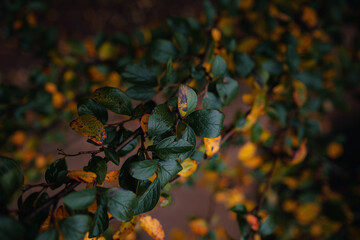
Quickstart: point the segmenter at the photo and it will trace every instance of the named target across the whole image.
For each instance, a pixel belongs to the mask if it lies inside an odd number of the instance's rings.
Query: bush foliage
[[[28,80],[30,88],[2,83],[0,90],[1,131],[0,192],[0,239],[133,239],[137,224],[154,239],[166,239],[160,222],[147,214],[157,206],[165,207],[171,203],[171,188],[185,183],[190,186],[197,182],[212,193],[215,201],[224,204],[237,222],[243,239],[355,239],[360,236],[358,209],[345,198],[349,195],[333,190],[330,181],[337,167],[333,160],[340,157],[343,151],[344,137],[333,133],[329,125],[329,112],[347,107],[344,96],[358,86],[360,44],[343,45],[344,25],[349,24],[357,17],[350,1],[217,0],[203,2],[203,11],[199,19],[187,17],[171,17],[163,24],[137,29],[131,36],[117,31],[111,34],[99,33],[93,40],[71,39],[59,43],[54,29],[42,26],[36,19],[46,10],[46,1],[17,1],[0,2],[1,18],[6,24],[5,35],[18,39],[21,47],[43,60],[43,66],[32,71]],[[60,160],[37,152],[40,145],[50,141],[64,141],[62,134],[55,128],[64,121],[97,149],[70,154],[59,148]],[[205,219],[196,216],[189,221],[192,236],[180,232],[174,233],[173,239],[234,239],[213,218]],[[88,164],[81,169],[69,171],[67,161],[80,155],[89,155]],[[238,151],[236,163],[228,161],[227,150],[235,147]],[[224,125],[224,107],[235,116]],[[29,184],[39,178],[41,170],[45,170],[45,183]],[[255,198],[246,197],[244,188],[254,188]],[[351,183],[351,196],[356,196],[358,179]],[[123,120],[113,123],[109,122],[109,112]],[[136,130],[127,129],[124,124],[129,122],[137,126]],[[117,170],[107,171],[110,164],[117,165]],[[239,103],[246,105],[245,111],[238,108]],[[117,229],[108,227],[117,221]]]

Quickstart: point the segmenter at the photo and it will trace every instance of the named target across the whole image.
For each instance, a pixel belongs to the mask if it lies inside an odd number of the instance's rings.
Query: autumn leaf
[[[251,229],[255,231],[259,231],[258,230],[260,226],[260,224],[258,218],[256,216],[249,214],[250,215],[246,215],[246,220],[250,226]]]
[[[157,240],[162,240],[165,238],[165,234],[163,229],[162,226],[158,220],[148,215],[144,215],[140,217],[140,222],[141,226],[145,232],[154,239]]]
[[[265,109],[266,99],[264,94],[260,94],[258,95],[257,95],[251,109],[250,113],[246,116],[246,120],[243,126],[239,127],[238,126],[238,130],[245,131],[249,130],[254,125],[258,118],[264,114],[265,113]]]
[[[107,239],[103,236],[90,238],[89,236],[89,232],[87,232],[84,237],[83,240],[105,240]]]
[[[191,160],[190,158],[186,159],[181,163],[181,165],[183,169],[177,174],[183,177],[188,177],[194,173],[196,171],[197,167],[197,162],[195,160]]]
[[[330,158],[335,159],[339,157],[343,154],[343,147],[340,143],[334,142],[332,142],[328,145],[327,150],[327,154]]]
[[[106,134],[104,126],[95,116],[88,114],[87,114],[80,116],[69,124],[71,128],[78,133],[84,136],[98,144],[102,144],[106,137]]]
[[[301,18],[304,23],[309,27],[311,28],[316,26],[318,20],[317,19],[317,15],[314,9],[310,7],[306,6],[307,7],[304,7],[302,16]]]
[[[249,159],[255,155],[256,151],[256,144],[255,144],[251,142],[248,142],[242,146],[239,150],[238,155],[238,159],[242,161]]]
[[[187,116],[195,110],[197,103],[197,96],[194,90],[191,88],[185,85],[180,85],[179,89],[178,100],[178,109],[180,114],[183,118]]]
[[[141,118],[141,123],[140,121],[142,130],[145,134],[148,130],[148,125],[150,114],[144,114]]]
[[[197,235],[201,236],[205,236],[208,232],[209,231],[207,222],[204,219],[200,218],[195,218],[189,222],[189,226],[192,232],[196,234]]]
[[[120,226],[113,236],[113,239],[116,240],[121,240],[128,236],[131,232],[133,232],[136,226],[138,220],[138,216],[134,216],[129,222],[122,222]]]
[[[97,176],[96,174],[92,172],[82,171],[71,171],[68,173],[68,177],[75,180],[79,182],[88,183],[92,183],[96,181]]]
[[[304,140],[301,144],[299,148],[295,153],[293,158],[290,164],[294,165],[299,163],[303,161],[305,158],[307,154],[306,140]]]
[[[297,105],[297,106],[302,107],[305,103],[307,99],[307,89],[305,85],[305,84],[300,81],[294,80],[293,83],[294,90],[293,95],[294,100]]]
[[[106,174],[105,178],[105,182],[106,181],[110,183],[114,182],[117,178],[118,179],[120,171],[121,170],[114,170],[116,171],[112,171]]]
[[[66,218],[70,216],[68,212],[66,210],[64,206],[65,205],[61,205],[56,211],[55,213],[55,217],[57,220],[61,220]]]
[[[220,150],[221,136],[220,134],[218,137],[214,138],[204,138],[204,142],[206,150],[206,155],[209,157],[213,156],[215,154]]]

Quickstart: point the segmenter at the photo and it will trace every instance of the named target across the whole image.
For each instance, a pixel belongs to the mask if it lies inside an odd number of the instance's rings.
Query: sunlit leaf
[[[148,215],[142,215],[140,218],[140,222],[141,226],[146,233],[151,237],[156,240],[162,240],[165,238],[165,234],[161,224],[158,220]]]
[[[194,160],[190,160],[192,159],[188,158],[181,163],[181,167],[184,168],[177,174],[183,177],[188,177],[194,173],[196,171],[197,167],[197,162]]]
[[[106,138],[106,134],[104,126],[95,116],[87,114],[80,116],[76,119],[71,122],[70,126],[73,130],[98,144],[102,144],[105,138]]]
[[[95,173],[86,171],[71,171],[68,173],[68,177],[75,180],[79,182],[88,183],[92,183],[96,181],[97,175]]]
[[[218,137],[214,138],[204,138],[204,142],[206,150],[206,155],[209,157],[213,156],[215,154],[220,150],[221,136],[220,134]]]

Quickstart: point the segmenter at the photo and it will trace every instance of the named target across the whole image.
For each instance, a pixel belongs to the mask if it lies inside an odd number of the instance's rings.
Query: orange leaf
[[[70,216],[69,213],[68,213],[63,205],[62,205],[56,210],[55,214],[55,218],[59,220],[61,220],[66,218]]]
[[[332,142],[328,145],[327,149],[327,153],[330,158],[335,159],[341,156],[343,152],[343,146],[339,143],[336,142]]]
[[[71,171],[68,173],[68,177],[75,180],[79,182],[87,183],[91,183],[95,182],[97,176],[96,174],[92,172],[82,171]]]
[[[140,222],[141,226],[147,233],[150,236],[154,239],[157,240],[162,240],[165,238],[165,234],[163,229],[162,226],[158,220],[148,215],[144,215],[140,217]]]
[[[181,165],[183,169],[177,174],[183,177],[187,177],[191,175],[196,171],[197,167],[197,162],[194,160],[189,159],[191,158],[186,158],[181,164]]]
[[[222,35],[219,29],[215,28],[211,29],[211,35],[215,42],[219,42],[221,39],[221,35]]]
[[[82,135],[95,142],[95,143],[102,144],[105,138],[106,138],[106,134],[104,126],[95,116],[89,114],[85,114],[72,121],[70,124],[70,126],[73,130]]]
[[[138,219],[138,218],[139,217],[135,216],[128,222],[122,222],[122,223],[119,228],[115,233],[113,236],[113,239],[116,240],[121,240],[128,236],[131,232],[133,232],[136,226]]]
[[[98,237],[89,238],[89,232],[87,232],[83,239],[84,240],[106,240],[106,238],[102,236]]]
[[[292,165],[298,164],[298,163],[302,162],[305,158],[307,154],[306,142],[308,141],[304,140],[301,144],[299,148],[295,153],[292,161],[291,162]]]
[[[214,138],[204,138],[204,142],[206,149],[206,155],[209,157],[213,156],[215,154],[220,150],[221,136],[220,134],[218,137]]]
[[[203,236],[207,234],[208,232],[209,231],[207,222],[204,219],[198,218],[191,220],[189,223],[190,228],[192,232],[198,235]]]
[[[148,125],[150,114],[144,114],[141,119],[141,127],[143,132],[146,133],[148,130]]]
[[[106,181],[110,183],[114,182],[119,176],[120,170],[114,170],[116,171],[112,171],[106,174],[105,178],[105,182]]]
[[[260,224],[257,217],[253,215],[246,215],[246,219],[252,230],[257,231],[258,231]]]

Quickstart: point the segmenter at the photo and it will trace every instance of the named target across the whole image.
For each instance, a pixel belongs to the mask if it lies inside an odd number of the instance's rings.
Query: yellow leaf
[[[150,114],[144,114],[141,118],[141,127],[143,132],[146,133],[148,130],[148,125]]]
[[[181,164],[181,165],[183,169],[177,174],[183,177],[187,177],[191,175],[196,171],[197,167],[197,162],[194,160],[189,159],[191,158],[186,158]]]
[[[54,83],[48,82],[47,82],[44,87],[45,88],[45,92],[46,91],[53,94],[57,92],[57,87]]]
[[[170,235],[171,235],[170,239],[171,237],[171,240],[180,240],[189,239],[189,238],[185,232],[183,230],[176,228],[177,229],[172,229]]]
[[[250,129],[255,123],[260,116],[264,114],[266,99],[264,94],[260,94],[258,95],[257,95],[251,109],[250,113],[247,115],[246,120],[244,125],[239,128],[239,130],[244,131],[246,131]]]
[[[95,198],[95,200],[88,208],[88,212],[95,213],[97,210],[97,206],[98,208],[97,204],[97,200]]]
[[[302,162],[305,158],[307,154],[306,141],[305,139],[301,144],[299,148],[295,153],[292,161],[291,162],[292,165],[298,164],[298,163]]]
[[[87,183],[91,183],[95,182],[97,176],[96,174],[92,172],[82,171],[71,171],[68,173],[68,177],[75,180],[79,182]]]
[[[247,167],[251,169],[254,169],[260,166],[263,161],[263,158],[260,156],[255,156],[251,157],[247,159],[242,160],[241,162]]]
[[[339,143],[336,142],[332,142],[328,145],[327,149],[327,153],[330,158],[335,159],[341,156],[343,152],[343,146]]]
[[[220,134],[218,137],[214,138],[204,138],[204,142],[206,149],[206,155],[209,157],[213,156],[215,154],[220,150],[221,136]]]
[[[194,219],[189,222],[189,226],[192,232],[196,234],[197,235],[201,236],[205,236],[208,232],[209,231],[207,222],[203,219],[201,218],[198,218]]]
[[[256,152],[256,144],[255,144],[251,142],[248,142],[242,146],[239,150],[238,155],[238,159],[242,161],[247,160],[253,157]]]
[[[305,85],[301,81],[295,80],[294,79],[293,84],[294,89],[293,96],[294,100],[299,107],[303,106],[306,101],[307,97],[307,89]]]
[[[106,137],[106,132],[103,124],[94,116],[89,114],[87,114],[80,116],[74,120],[70,123],[70,127],[75,131],[80,134],[95,142],[95,143],[102,144],[104,140]]]
[[[99,51],[99,59],[102,60],[107,60],[113,58],[115,55],[115,50],[116,50],[114,46],[109,42],[105,42],[100,46]]]
[[[49,228],[52,214],[52,211],[49,211],[49,215],[48,216],[42,224],[39,230],[39,233],[41,233],[48,229]]]
[[[117,178],[118,180],[118,178],[120,171],[121,170],[114,170],[116,171],[112,171],[106,174],[105,178],[105,182],[106,181],[110,183],[114,182]]]
[[[137,223],[139,217],[135,216],[128,222],[122,222],[120,226],[113,236],[113,239],[116,240],[121,240],[128,236],[131,232],[133,232]]]
[[[52,102],[54,107],[57,108],[61,108],[65,102],[65,98],[63,94],[58,92],[55,92],[52,96]]]
[[[162,240],[165,238],[165,234],[163,229],[162,226],[158,220],[148,215],[144,215],[140,217],[140,222],[141,226],[145,232],[154,239],[157,240]]]
[[[89,232],[87,232],[83,239],[84,240],[106,240],[106,238],[102,236],[98,237],[89,238]]]

